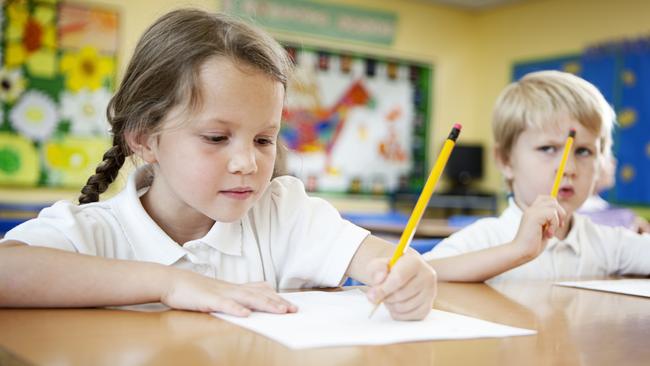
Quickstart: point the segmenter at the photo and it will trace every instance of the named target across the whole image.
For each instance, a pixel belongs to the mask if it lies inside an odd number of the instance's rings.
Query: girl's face
[[[517,138],[511,150],[509,159],[505,162],[501,159],[501,169],[505,177],[512,181],[512,188],[515,200],[519,207],[524,209],[531,205],[538,195],[550,195],[570,128],[576,128],[576,136],[566,164],[557,199],[561,205],[569,215],[579,208],[593,191],[598,174],[600,150],[600,140],[598,135],[588,130],[577,121],[568,117],[559,124],[564,127],[560,129],[549,128],[545,129],[526,129]]]
[[[184,108],[173,109],[164,123],[167,128],[160,134],[148,139],[149,152],[145,154],[145,160],[154,164],[155,176],[147,201],[156,208],[176,217],[180,221],[195,224],[209,220],[231,222],[240,219],[253,205],[269,185],[275,163],[277,138],[279,133],[284,96],[284,88],[282,84],[258,70],[223,57],[208,59],[201,69],[200,78],[202,93],[201,110],[193,111],[190,116],[181,115]],[[190,122],[178,123],[177,120]]]

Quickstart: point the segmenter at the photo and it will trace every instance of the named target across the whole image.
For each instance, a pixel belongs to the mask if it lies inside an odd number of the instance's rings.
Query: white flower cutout
[[[36,90],[30,90],[24,94],[17,104],[10,112],[9,118],[13,128],[29,138],[39,141],[43,141],[49,138],[55,130],[59,120],[59,116],[56,105],[50,96]]]
[[[0,71],[0,100],[1,100],[7,103],[12,103],[24,92],[26,85],[26,81],[20,68],[10,70],[3,67]]]
[[[106,117],[106,110],[111,97],[110,93],[106,88],[101,88],[94,91],[83,89],[77,93],[73,93],[66,91],[61,94],[61,113],[63,118],[71,120],[71,133],[75,135],[89,136],[94,135],[108,136],[109,126]]]

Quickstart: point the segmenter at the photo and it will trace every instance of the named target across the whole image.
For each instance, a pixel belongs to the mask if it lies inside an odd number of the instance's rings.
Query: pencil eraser
[[[576,130],[575,128],[571,128],[570,131],[569,136],[573,138],[574,138],[576,134]]]
[[[460,130],[462,130],[462,125],[459,123],[455,123],[453,126],[453,128]]]

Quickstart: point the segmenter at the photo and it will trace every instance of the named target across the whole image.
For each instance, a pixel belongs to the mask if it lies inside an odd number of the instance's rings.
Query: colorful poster
[[[290,173],[302,179],[308,189],[314,191],[369,193],[385,194],[401,189],[408,189],[410,184],[418,185],[425,169],[426,124],[428,105],[429,70],[423,67],[400,62],[386,61],[365,57],[336,54],[330,52],[289,47],[289,52],[296,60],[296,71],[290,83],[284,114],[282,136],[290,151],[287,164]]]
[[[0,52],[2,56],[0,74],[0,186],[50,186],[79,188],[94,171],[104,152],[110,145],[106,109],[114,86],[117,38],[117,12],[87,6],[64,4],[56,1],[8,0],[2,3],[2,16]]]

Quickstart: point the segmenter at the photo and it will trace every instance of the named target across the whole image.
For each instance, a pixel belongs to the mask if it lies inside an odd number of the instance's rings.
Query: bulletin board
[[[427,169],[427,135],[430,105],[432,66],[396,59],[391,59],[288,44],[286,48],[296,65],[294,76],[290,82],[283,117],[282,137],[289,150],[287,161],[289,173],[302,179],[309,191],[373,194],[383,195],[398,191],[419,191],[423,185]]]
[[[118,20],[116,11],[91,6],[57,1],[5,0],[0,8],[0,132],[0,185],[24,187],[81,187],[93,172],[110,143],[106,115],[106,108],[115,85]]]

